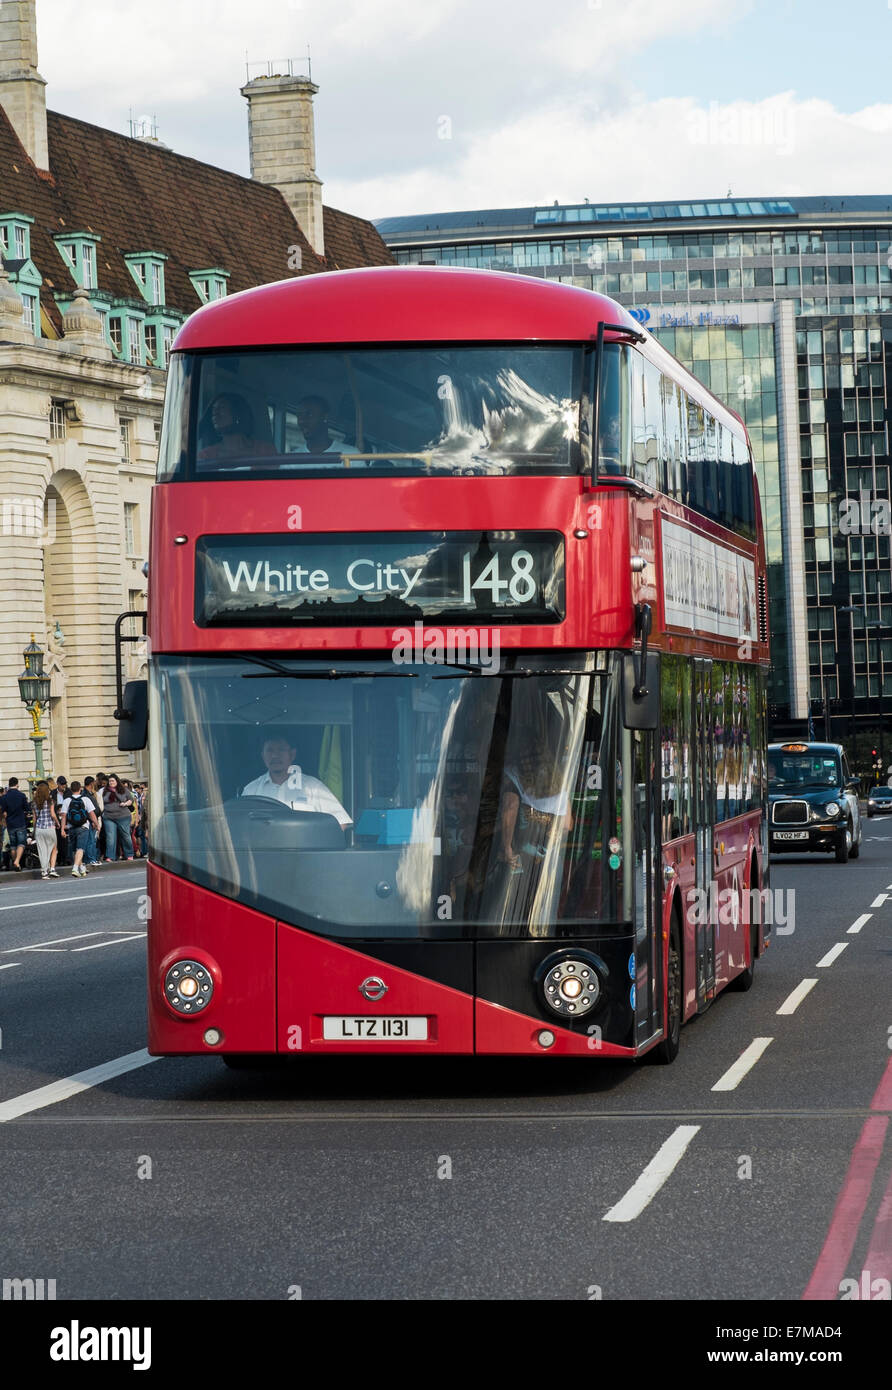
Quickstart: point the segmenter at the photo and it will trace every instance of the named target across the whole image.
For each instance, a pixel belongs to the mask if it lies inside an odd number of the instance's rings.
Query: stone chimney
[[[315,146],[313,100],[318,88],[308,77],[293,75],[289,61],[287,75],[274,74],[270,63],[270,74],[249,80],[240,92],[249,102],[248,110],[251,174],[252,178],[279,188],[311,246],[318,255],[324,255],[322,199],[322,183],[315,173]]]
[[[3,0],[0,4],[0,103],[31,160],[38,169],[49,170],[45,91],[46,83],[37,70],[36,0]]]

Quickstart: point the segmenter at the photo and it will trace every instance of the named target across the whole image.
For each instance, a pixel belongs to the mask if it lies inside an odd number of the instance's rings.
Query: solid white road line
[[[798,1006],[818,982],[817,978],[803,980],[776,1011],[777,1015],[792,1015]]]
[[[847,947],[850,943],[836,943],[816,964],[816,968],[830,967]]]
[[[161,1059],[151,1056],[143,1049],[41,1087],[4,1102],[0,1102],[0,1123],[11,1121],[31,1112],[68,1099],[77,1094],[133,1070]]]
[[[661,1147],[633,1185],[619,1201],[601,1219],[611,1222],[628,1222],[635,1219],[648,1205],[667,1180],[684,1154],[694,1136],[700,1129],[700,1125],[687,1125],[678,1127]]]
[[[872,917],[872,913],[865,913],[858,917],[854,923],[847,929],[847,934],[855,934],[860,932],[863,927]]]
[[[76,953],[105,947],[117,944],[124,944],[128,941],[145,937],[147,932],[140,932],[131,934],[125,937],[119,937],[115,940],[109,941],[105,941],[78,948],[72,948],[72,953]]]
[[[83,939],[99,934],[96,930],[84,933],[78,934],[62,938],[51,939],[45,942],[32,944],[24,947],[10,948],[2,953],[17,953],[21,950],[33,951],[46,949],[56,947],[65,942],[78,939]]]
[[[749,1046],[711,1089],[713,1091],[729,1091],[735,1089],[743,1078],[756,1063],[769,1044],[774,1040],[770,1037],[755,1038]]]
[[[0,965],[0,970],[11,968],[16,968],[22,963],[7,963],[9,964]]]
[[[45,911],[48,903],[54,905],[59,902],[82,900],[115,896],[145,891],[145,886],[141,885],[135,888],[98,893],[79,893],[62,897],[42,897],[37,901],[4,906],[0,907],[0,911],[22,911],[31,908],[41,908]]]
[[[888,894],[882,893],[875,898],[870,905],[873,908],[880,907],[886,902]]]

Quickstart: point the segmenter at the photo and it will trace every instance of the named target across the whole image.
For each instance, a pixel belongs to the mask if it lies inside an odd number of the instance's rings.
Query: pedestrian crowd
[[[2,850],[0,866],[21,873],[25,857],[36,850],[43,879],[60,878],[58,868],[70,865],[73,878],[86,878],[88,869],[120,859],[133,860],[147,855],[148,785],[109,774],[100,773],[70,782],[62,775],[35,782],[32,797],[20,788],[17,777],[10,777],[8,787],[0,787],[0,825],[2,829]]]

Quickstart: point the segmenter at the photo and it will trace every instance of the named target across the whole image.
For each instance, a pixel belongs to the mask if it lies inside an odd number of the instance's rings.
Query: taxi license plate
[[[370,1041],[374,1042],[417,1041],[428,1039],[428,1018],[424,1016],[324,1016],[323,1021],[323,1039],[335,1041]]]
[[[805,830],[800,831],[774,832],[773,838],[777,840],[793,840],[797,841],[802,840],[807,840],[809,837],[809,832]]]

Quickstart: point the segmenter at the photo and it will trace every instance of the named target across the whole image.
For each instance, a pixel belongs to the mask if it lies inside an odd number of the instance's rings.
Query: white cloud
[[[880,101],[846,114],[821,97],[782,91],[760,102],[723,101],[724,73],[733,74],[738,91],[762,24],[773,22],[761,0],[577,0],[383,0],[153,0],[38,0],[40,60],[50,107],[125,132],[129,115],[157,114],[160,137],[181,153],[248,173],[246,106],[239,94],[248,60],[302,58],[311,47],[316,97],[317,166],[327,202],[367,216],[582,199],[652,199],[666,197],[744,195],[877,190],[886,175],[892,106]],[[657,97],[646,91],[664,51],[675,65]],[[806,64],[812,91],[821,79]]]
[[[798,100],[789,92],[761,101],[699,104],[688,98],[633,102],[628,109],[607,114],[557,107],[537,110],[469,144],[453,168],[438,170],[433,159],[422,167],[393,176],[330,183],[326,192],[332,201],[366,216],[525,205],[558,201],[634,201],[725,196],[730,185],[737,197],[856,192],[876,189],[877,173],[886,167],[892,105],[876,105],[847,115],[823,100]]]
[[[552,19],[541,39],[541,50],[570,72],[581,74],[590,73],[605,63],[613,63],[662,39],[693,35],[702,28],[725,27],[731,18],[727,0],[577,0],[568,11],[552,7]],[[736,0],[732,19],[736,23],[751,7],[753,0]]]

